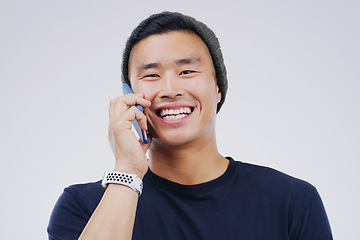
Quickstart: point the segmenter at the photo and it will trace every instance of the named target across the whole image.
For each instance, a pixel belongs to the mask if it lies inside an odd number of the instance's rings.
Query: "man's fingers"
[[[133,106],[132,105],[126,112],[121,115],[119,119],[121,121],[130,122],[134,120],[140,121],[139,122],[140,128],[144,130],[147,130],[147,121],[146,117],[143,112],[138,109],[137,107]]]
[[[151,102],[145,99],[140,95],[136,94],[129,94],[122,96],[112,99],[110,103],[109,112],[110,121],[124,114],[128,109],[137,104],[141,105],[145,108],[150,106]]]
[[[137,94],[128,94],[112,99],[110,103],[111,106],[121,107],[125,107],[127,108],[132,106],[138,104],[144,107],[149,107],[151,104],[151,102],[143,98],[141,95]]]

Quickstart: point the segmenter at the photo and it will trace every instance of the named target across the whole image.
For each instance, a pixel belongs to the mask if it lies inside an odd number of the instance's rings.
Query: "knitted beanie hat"
[[[207,46],[212,57],[212,59],[216,73],[217,80],[217,84],[221,93],[221,99],[217,106],[217,113],[224,102],[228,86],[226,69],[221,51],[219,42],[214,32],[203,23],[191,17],[175,12],[163,12],[161,13],[152,15],[140,23],[133,31],[128,39],[123,53],[122,70],[122,82],[130,83],[128,76],[128,67],[129,57],[132,49],[138,42],[147,37],[154,34],[160,34],[178,30],[191,31],[201,38]]]

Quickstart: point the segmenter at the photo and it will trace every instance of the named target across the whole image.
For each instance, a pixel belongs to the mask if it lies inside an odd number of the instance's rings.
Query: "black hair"
[[[145,22],[145,23],[134,36],[132,43],[132,46],[136,45],[138,42],[145,38],[155,34],[162,34],[167,33],[173,31],[187,31],[191,32],[196,33],[196,31],[193,26],[177,15],[168,14],[166,15],[162,15],[150,21]]]

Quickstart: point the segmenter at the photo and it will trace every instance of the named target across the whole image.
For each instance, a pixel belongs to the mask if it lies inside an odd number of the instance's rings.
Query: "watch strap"
[[[135,174],[130,174],[121,172],[113,171],[106,171],[101,184],[105,190],[107,186],[110,183],[118,184],[123,185],[129,187],[140,195],[142,194],[143,184],[141,179]]]

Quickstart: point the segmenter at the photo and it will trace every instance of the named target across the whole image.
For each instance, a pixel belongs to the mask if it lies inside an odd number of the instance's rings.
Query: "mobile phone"
[[[146,131],[142,130],[139,125],[139,123],[136,119],[132,121],[132,123],[135,129],[143,143],[147,144],[148,142],[149,144],[149,139]],[[127,83],[123,83],[122,87],[124,96],[126,94],[133,93],[132,89],[130,87]],[[138,104],[134,105],[141,111],[143,112],[144,110],[142,106]]]

